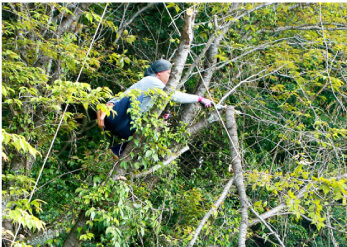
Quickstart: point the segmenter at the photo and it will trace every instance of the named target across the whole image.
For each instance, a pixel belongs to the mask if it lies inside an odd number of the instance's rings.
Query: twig
[[[325,31],[324,29],[322,17],[321,4],[319,4],[320,8],[320,21],[322,33],[323,39],[326,49],[326,72],[328,76],[329,81],[331,88],[332,91],[334,96],[345,112],[347,111],[345,107],[341,101],[338,98],[335,93],[332,83],[329,71],[329,55],[328,46],[325,35]]]
[[[71,171],[68,172],[60,175],[59,176],[52,179],[44,184],[37,188],[37,190],[39,190],[43,187],[57,179],[63,176],[79,171],[85,169],[87,169],[87,167],[82,167],[84,168],[81,168]]]
[[[271,227],[267,224],[265,220],[263,220],[261,216],[255,211],[251,205],[249,205],[250,210],[254,213],[261,222],[268,228],[271,233],[272,234],[276,237],[282,247],[286,247],[285,246],[276,232],[273,231]]]

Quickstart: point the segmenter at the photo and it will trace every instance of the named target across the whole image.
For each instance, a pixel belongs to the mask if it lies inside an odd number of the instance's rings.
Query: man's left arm
[[[190,94],[177,91],[176,90],[172,97],[172,100],[176,102],[184,104],[189,103],[195,103],[199,102],[203,104],[206,107],[211,107],[212,103],[212,101],[210,100],[197,95]]]

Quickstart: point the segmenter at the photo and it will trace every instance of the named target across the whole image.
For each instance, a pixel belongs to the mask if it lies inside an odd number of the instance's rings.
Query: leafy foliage
[[[171,59],[179,47],[181,38],[177,30],[182,28],[184,11],[190,6],[196,11],[193,46],[186,62],[184,91],[197,94],[205,82],[201,79],[210,67],[215,70],[209,86],[209,96],[217,103],[234,105],[240,113],[237,118],[239,140],[248,199],[257,213],[267,214],[281,205],[283,214],[267,219],[287,246],[323,246],[334,241],[343,247],[346,242],[346,142],[346,40],[346,3],[165,3],[109,3],[105,17],[100,20],[106,4],[62,3],[3,3],[2,8],[2,121],[3,197],[6,201],[3,220],[15,225],[22,224],[20,232],[24,237],[16,245],[26,246],[45,229],[54,225],[59,233],[47,240],[48,245],[63,246],[72,234],[77,233],[77,239],[82,246],[186,246],[192,238],[201,219],[217,199],[231,175],[227,170],[232,160],[229,140],[222,125],[216,122],[196,135],[188,135],[188,128],[209,118],[212,109],[195,110],[191,122],[182,124],[182,115],[189,106],[166,103],[170,97],[161,90],[150,90],[145,94],[152,97],[154,104],[152,111],[142,112],[135,98],[142,92],[131,91],[133,124],[137,135],[128,139],[135,143],[127,158],[114,163],[108,147],[120,141],[97,129],[95,121],[95,111],[99,109],[115,115],[104,104],[109,98],[125,96],[121,92],[143,77],[145,68],[155,60],[161,58]],[[232,189],[222,205],[204,225],[196,246],[237,246],[237,237],[241,216],[239,211],[240,203],[236,190]],[[264,225],[256,224],[249,228],[247,246],[271,246],[277,241]],[[215,56],[216,64],[210,65],[204,61],[208,54],[200,56],[195,68],[189,72],[189,68],[204,50],[210,38],[224,35]],[[164,168],[164,161],[188,144],[191,150]],[[113,172],[119,168],[126,170],[126,181],[112,180]],[[171,111],[172,118],[166,123],[156,112],[165,108]],[[88,58],[87,51],[100,21],[101,27]],[[53,148],[41,175],[40,169],[54,137]],[[163,167],[153,174],[141,177],[142,172],[159,165]],[[41,176],[34,196],[30,202],[29,197],[39,173]],[[12,240],[16,228],[7,230]],[[61,119],[63,124],[55,137]],[[76,81],[83,65],[80,80]],[[77,231],[71,222],[77,222]]]

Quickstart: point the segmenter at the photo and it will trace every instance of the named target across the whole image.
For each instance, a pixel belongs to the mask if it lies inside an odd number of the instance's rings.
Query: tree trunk
[[[178,84],[181,78],[184,67],[189,53],[191,49],[191,45],[193,40],[194,34],[194,29],[193,31],[194,24],[195,14],[192,9],[187,9],[185,19],[182,29],[181,34],[180,45],[176,56],[173,62],[174,65],[172,69],[170,78],[166,86],[165,91],[169,94],[176,90]]]

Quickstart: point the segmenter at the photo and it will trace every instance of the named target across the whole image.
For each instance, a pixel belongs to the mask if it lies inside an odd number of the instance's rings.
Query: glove
[[[163,116],[164,120],[168,120],[170,116],[170,111],[167,111],[167,113],[166,111],[164,115],[163,113]]]
[[[198,102],[202,103],[205,107],[211,107],[212,105],[212,101],[208,99],[204,98],[200,96],[199,95]]]

